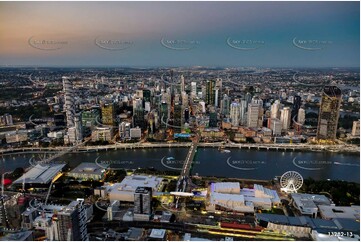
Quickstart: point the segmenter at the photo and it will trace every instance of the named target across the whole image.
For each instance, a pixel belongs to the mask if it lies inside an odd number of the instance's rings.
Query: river
[[[277,176],[281,176],[285,171],[292,170],[299,172],[305,178],[311,177],[317,180],[326,179],[360,182],[360,158],[358,153],[335,153],[327,152],[297,151],[278,151],[249,149],[230,149],[231,153],[221,152],[215,148],[198,148],[196,155],[193,162],[192,174],[197,174],[201,176],[214,176],[232,178],[263,179],[271,179]],[[55,160],[62,161],[66,161],[70,167],[74,167],[82,162],[96,162],[102,166],[107,163],[113,167],[131,169],[153,167],[159,170],[170,170],[179,171],[187,154],[188,149],[184,148],[161,148],[151,149],[114,150],[85,153],[76,153],[68,154]],[[11,171],[18,167],[29,167],[32,162],[28,162],[32,157],[36,160],[40,160],[43,155],[27,153],[28,154],[12,154],[4,155],[5,171]]]

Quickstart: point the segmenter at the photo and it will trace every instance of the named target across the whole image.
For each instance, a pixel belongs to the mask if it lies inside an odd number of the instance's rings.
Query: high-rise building
[[[284,130],[288,130],[290,128],[291,120],[291,111],[289,107],[284,107],[281,111],[280,119],[282,123],[282,129]]]
[[[248,92],[245,94],[245,99],[247,103],[247,107],[250,102],[251,104],[252,99],[252,94]]]
[[[101,110],[102,114],[102,124],[105,125],[109,125],[114,126],[115,124],[115,107],[114,103],[106,103],[102,106]]]
[[[233,127],[237,127],[239,126],[240,116],[240,107],[239,103],[235,102],[233,102],[232,104],[231,102],[230,109],[230,115],[231,123]]]
[[[335,86],[325,86],[323,90],[322,96],[319,113],[317,132],[317,139],[327,139],[334,140],[336,137],[341,101],[342,94],[340,89]]]
[[[279,112],[280,108],[280,104],[279,100],[276,100],[271,106],[271,118],[280,118]]]
[[[215,81],[213,80],[207,80],[206,85],[206,104],[209,105],[214,105],[215,103]]]
[[[144,112],[142,100],[143,99],[137,98],[134,100],[133,101],[133,127],[139,127],[142,129],[146,128],[145,127]]]
[[[273,118],[270,119],[270,123],[269,127],[272,131],[273,136],[280,136],[282,131],[282,123],[279,119]]]
[[[297,120],[297,118],[298,112],[300,108],[302,103],[301,98],[301,97],[296,95],[295,97],[294,95],[293,105],[291,115],[291,119]]]
[[[73,84],[71,80],[67,77],[63,76],[62,78],[63,82],[64,100],[64,109],[66,113],[67,127],[69,128],[74,126],[74,122],[75,108],[73,93]]]
[[[197,83],[195,82],[191,82],[191,94],[192,98],[196,97],[197,95]]]
[[[353,123],[351,135],[354,136],[360,136],[360,120],[356,121],[353,121]]]
[[[76,133],[76,142],[81,142],[83,138],[82,122],[81,117],[79,114],[74,117],[74,118]]]
[[[225,95],[224,93],[223,98],[221,102],[221,114],[225,117],[229,117],[230,113],[230,102],[231,100],[226,93]]]
[[[122,122],[119,126],[119,135],[121,139],[129,139],[130,137],[130,130],[131,124],[127,122]]]
[[[160,108],[160,116],[159,114],[160,119],[163,119],[160,122],[160,126],[164,128],[166,127],[166,124],[164,123],[168,123],[169,114],[168,111],[168,104],[166,102],[162,102]]]
[[[183,114],[182,105],[179,103],[175,103],[174,106],[174,116],[173,114],[174,119],[173,123],[177,128],[174,129],[177,131],[181,131],[181,127],[182,127],[184,122],[183,118]]]
[[[240,104],[240,122],[242,126],[245,126],[247,123],[247,101],[245,99],[241,99]]]
[[[86,211],[84,205],[84,199],[77,199],[77,201],[73,201],[66,207],[61,211],[57,213],[55,218],[53,218],[53,222],[56,226],[54,237],[56,237],[51,240],[70,241],[84,241],[88,240],[87,228],[86,223]]]
[[[185,91],[181,93],[182,103],[183,108],[187,108],[189,104],[188,101],[188,95]]]
[[[185,92],[185,80],[183,75],[182,74],[180,78],[181,80],[181,93],[184,92]]]
[[[148,187],[137,187],[134,194],[134,220],[139,221],[149,221],[150,217],[152,213],[152,188]]]
[[[297,122],[301,124],[302,126],[305,122],[305,115],[306,117],[305,109],[301,108],[299,108],[297,116]]]
[[[213,107],[209,114],[209,127],[213,128],[216,127],[217,127],[217,114],[214,108]]]
[[[257,128],[260,126],[259,122],[259,118],[260,110],[261,108],[259,104],[254,103],[250,103],[248,106],[247,119],[247,127],[253,128]]]

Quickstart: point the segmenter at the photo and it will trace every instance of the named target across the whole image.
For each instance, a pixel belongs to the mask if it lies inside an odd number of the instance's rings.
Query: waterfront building
[[[108,141],[108,142],[112,140],[114,134],[113,133],[113,128],[111,127],[96,127],[92,132],[92,140],[93,142],[98,141]]]
[[[298,110],[297,121],[297,122],[301,124],[302,126],[305,122],[305,118],[306,114],[305,109],[301,108]]]
[[[336,135],[339,117],[339,114],[341,102],[341,91],[338,87],[334,86],[325,86],[323,90],[321,102],[319,112],[318,124],[317,129],[317,139],[327,139],[332,140],[336,139]]]
[[[230,116],[231,122],[233,127],[237,127],[239,126],[240,114],[240,107],[238,103],[237,102],[233,102],[232,104],[231,102],[230,109]]]
[[[291,193],[291,200],[294,206],[298,211],[300,215],[307,216],[309,216],[313,218],[316,218],[318,214],[319,208],[318,210],[318,205],[325,205],[329,206],[333,203],[324,195],[313,194],[295,193]]]
[[[131,128],[130,131],[130,138],[133,139],[140,139],[142,134],[141,128],[137,127],[135,128]]]
[[[269,118],[269,123],[270,123],[269,127],[272,131],[273,136],[280,136],[282,132],[282,123],[279,119],[271,118],[270,120]]]
[[[247,122],[247,127],[252,128],[258,128],[260,125],[261,127],[259,120],[260,109],[260,105],[255,103],[251,103],[248,105]]]
[[[352,136],[357,137],[361,136],[360,135],[360,120],[356,121],[353,121],[352,132],[351,131]]]
[[[13,185],[22,185],[23,183],[27,184],[31,184],[32,186],[37,185],[48,185],[55,177],[55,179],[60,177],[64,168],[67,164],[56,164],[42,165],[38,164],[25,173],[19,178],[13,182]]]
[[[231,211],[241,212],[246,213],[254,213],[254,209],[271,209],[272,207],[280,204],[280,199],[276,191],[263,187],[262,185],[254,184],[253,188],[246,188],[240,189],[240,184],[237,182],[224,182],[220,183],[212,183],[209,188],[210,195],[208,201],[207,210],[212,211],[222,210]]]
[[[284,130],[288,130],[290,128],[291,120],[291,111],[289,107],[284,107],[281,111],[280,120],[282,123],[282,129]]]
[[[279,100],[277,100],[274,102],[275,103],[271,105],[271,118],[278,119],[280,118],[280,111],[279,113],[280,108],[280,104]]]
[[[68,173],[68,176],[71,177],[78,179],[87,180],[103,180],[105,174],[105,170],[109,165],[105,163],[104,164],[100,161],[98,161],[98,163],[87,162],[83,162],[76,167]]]
[[[126,139],[130,138],[130,134],[131,124],[128,122],[122,122],[119,126],[119,135],[121,139]]]

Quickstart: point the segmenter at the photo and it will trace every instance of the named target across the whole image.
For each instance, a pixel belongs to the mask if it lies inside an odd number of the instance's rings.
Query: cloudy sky
[[[0,65],[61,66],[121,66],[136,67],[159,66],[240,66],[280,67],[358,67],[360,63],[360,10],[359,2],[0,2]]]

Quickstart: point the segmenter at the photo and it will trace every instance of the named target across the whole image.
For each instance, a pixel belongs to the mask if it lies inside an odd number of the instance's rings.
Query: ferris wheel
[[[297,190],[301,188],[303,184],[303,178],[300,173],[299,173],[295,171],[287,171],[282,175],[280,179],[281,191],[283,191],[287,193],[297,193]]]

